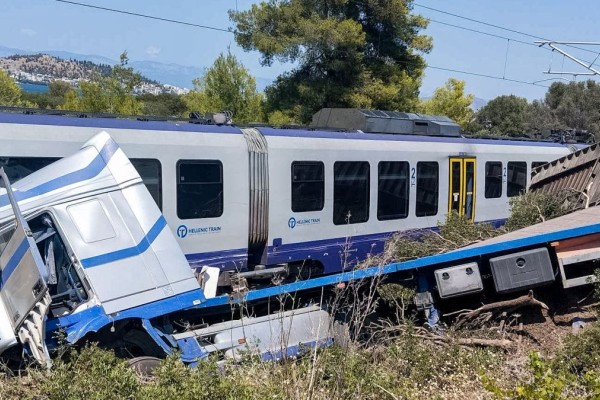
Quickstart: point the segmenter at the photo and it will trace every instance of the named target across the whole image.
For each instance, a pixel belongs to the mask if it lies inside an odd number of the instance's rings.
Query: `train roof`
[[[543,141],[519,140],[511,140],[487,138],[457,137],[436,136],[400,135],[380,134],[357,132],[350,132],[328,131],[300,129],[281,129],[268,127],[259,129],[266,136],[303,137],[338,139],[370,140],[416,142],[437,143],[453,143],[476,144],[501,145],[526,146],[561,147],[565,147],[565,145],[559,143]]]
[[[108,129],[121,129],[144,130],[163,131],[186,132],[213,132],[224,133],[241,134],[240,128],[233,126],[223,125],[219,126],[176,121],[171,122],[167,121],[145,120],[109,117],[105,118],[95,117],[81,117],[66,115],[42,114],[10,113],[0,113],[0,123],[43,125],[60,126],[85,127]]]
[[[147,130],[154,131],[185,132],[213,133],[218,134],[242,134],[242,127],[234,125],[220,125],[196,123],[192,120],[168,121],[137,118],[97,117],[87,117],[80,113],[76,114],[72,113],[63,115],[44,113],[45,110],[35,110],[41,113],[15,112],[0,112],[0,123],[79,127],[87,127],[105,129]],[[496,138],[484,138],[414,135],[366,133],[359,131],[318,130],[304,127],[300,128],[280,128],[257,126],[258,130],[266,136],[283,137],[297,137],[355,140],[369,140],[444,143],[482,144],[497,145],[559,147],[564,147],[564,144],[546,141],[542,141]]]

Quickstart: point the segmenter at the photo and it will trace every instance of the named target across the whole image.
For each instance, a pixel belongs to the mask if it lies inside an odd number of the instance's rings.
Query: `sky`
[[[425,56],[428,65],[421,89],[421,96],[429,96],[451,77],[466,80],[466,91],[486,100],[502,95],[514,94],[531,100],[543,98],[550,81],[539,82],[550,78],[572,80],[572,75],[549,75],[542,73],[550,68],[555,71],[585,72],[583,68],[555,52],[531,45],[537,39],[464,19],[469,18],[547,39],[559,41],[600,41],[600,4],[595,0],[562,1],[556,0],[451,0],[417,0],[412,11],[432,20],[423,33],[433,37],[433,50]],[[280,74],[293,68],[290,64],[275,63],[270,67],[261,66],[259,53],[245,52],[236,44],[232,33],[199,28],[82,7],[50,0],[0,0],[0,45],[26,50],[58,50],[116,58],[126,49],[131,60],[146,60],[195,66],[209,67],[217,56],[229,48],[256,78],[272,80]],[[241,0],[74,0],[84,3],[226,29],[233,26],[226,12],[231,9],[245,10],[257,1]],[[572,54],[589,62],[594,61],[600,51],[600,46],[586,46],[587,51],[563,47]],[[484,32],[488,35],[460,29],[455,26]],[[471,74],[482,74],[504,79],[487,78]],[[509,82],[509,78],[527,83]]]

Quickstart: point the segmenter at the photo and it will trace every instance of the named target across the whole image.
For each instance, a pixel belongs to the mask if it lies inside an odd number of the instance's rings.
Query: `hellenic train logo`
[[[320,218],[302,218],[296,219],[295,217],[291,217],[288,221],[288,227],[293,230],[296,226],[301,227],[309,225],[320,224]]]
[[[291,230],[292,229],[296,226],[296,219],[293,217],[291,217],[288,221],[288,226]]]
[[[188,233],[188,229],[186,225],[180,225],[177,229],[177,236],[181,238],[185,238],[186,237]]]

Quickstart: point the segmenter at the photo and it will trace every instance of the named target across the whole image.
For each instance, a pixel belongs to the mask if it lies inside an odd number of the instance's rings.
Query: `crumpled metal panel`
[[[600,144],[594,144],[594,145],[581,149],[537,168],[532,171],[533,175],[531,179],[530,191],[544,193],[552,193],[564,190],[570,190],[585,194],[589,206],[600,204]]]

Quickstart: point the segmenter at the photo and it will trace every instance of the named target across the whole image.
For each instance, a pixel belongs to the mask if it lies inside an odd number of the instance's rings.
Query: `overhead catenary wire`
[[[549,51],[553,53],[555,49],[543,47],[538,43],[525,42],[517,39],[479,30],[442,21],[435,20],[428,17],[424,17],[430,22],[439,24],[479,34],[507,40],[507,45],[504,66],[504,75],[505,75],[508,58],[508,49],[510,41],[535,47]],[[535,35],[494,24],[438,9],[422,5],[417,3],[412,3],[416,6],[458,18],[464,19],[473,22],[499,29],[522,35],[533,38],[551,42],[551,40]],[[600,52],[575,46],[574,44],[563,44],[567,47],[584,51],[595,55],[594,61],[581,60],[592,67],[600,57]],[[551,65],[548,71],[549,73],[551,69]],[[573,74],[575,79],[577,74]],[[563,65],[564,63],[564,56],[563,58]]]
[[[428,21],[443,25],[449,26],[455,28],[483,35],[505,40],[509,40],[514,42],[549,51],[553,51],[544,47],[541,47],[537,44],[516,39],[500,35],[482,31],[474,29],[437,20],[432,19],[428,17],[425,17]]]
[[[521,35],[539,40],[547,41],[551,41],[550,39],[539,36],[521,31],[510,28],[505,27],[487,22],[468,17],[458,14],[423,5],[418,3],[413,3],[413,5],[422,8],[432,11],[451,16],[461,19],[480,24],[506,31]],[[591,50],[572,45],[566,45],[569,47],[590,53],[594,54],[598,54],[598,52]]]
[[[431,7],[416,3],[413,3],[415,6],[426,9],[436,12],[448,15],[473,22],[488,26],[507,31],[529,37],[536,39],[545,40],[549,39],[544,38],[531,34],[509,28],[504,27],[494,24],[461,15]]]
[[[428,68],[440,70],[450,72],[463,74],[492,79],[501,80],[509,82],[524,84],[540,87],[549,88],[549,86],[539,84],[535,82],[531,82],[520,80],[485,74],[478,73],[459,70],[429,65],[427,65]]]
[[[179,20],[166,18],[145,14],[94,5],[68,0],[55,0],[56,2],[110,12],[143,18],[183,25],[198,28],[219,31],[232,34],[235,32],[230,29],[198,24]],[[539,84],[535,82],[531,82],[486,74],[459,70],[450,68],[429,65],[425,63],[425,67],[438,70],[492,79],[549,88],[548,86]],[[468,31],[515,42],[538,47],[537,45],[523,41],[473,29],[435,20],[429,19],[430,21]],[[475,20],[472,21],[477,22],[498,28],[540,39],[538,36],[531,35],[490,24]],[[446,13],[442,11],[414,3],[415,5],[435,11]],[[446,14],[470,20],[470,18],[450,13]],[[409,65],[411,64],[416,65],[416,63],[401,62],[399,63]]]
[[[166,18],[133,12],[115,9],[73,1],[67,0],[54,0],[57,2],[95,9],[139,17],[183,25],[190,26],[203,29],[207,29],[217,31],[225,32],[233,34],[234,32],[229,29],[222,28],[198,24],[193,23],[189,22]]]
[[[475,29],[469,28],[463,26],[457,25],[442,21],[431,19],[433,18],[426,17],[428,21],[438,24],[448,26],[454,28],[471,32],[508,41],[507,46],[506,57],[508,54],[508,43],[513,42],[521,44],[530,46],[535,48],[540,49],[553,53],[555,52],[551,48],[543,47],[537,44],[516,39]],[[596,57],[593,62],[588,61],[584,60],[583,61],[593,66],[597,60],[600,56],[600,53],[597,53],[590,51],[596,55]],[[506,71],[507,59],[505,58],[504,70]]]
[[[506,49],[504,66],[503,73],[503,78],[505,78],[506,74],[506,69],[508,61],[508,56],[510,44],[510,39],[507,39],[507,45]]]

